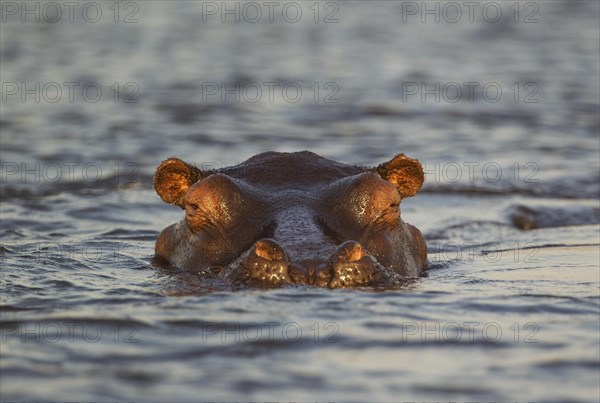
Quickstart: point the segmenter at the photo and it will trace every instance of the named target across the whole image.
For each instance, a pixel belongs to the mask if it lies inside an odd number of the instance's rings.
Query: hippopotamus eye
[[[391,220],[396,221],[399,219],[400,213],[400,204],[398,203],[394,203],[390,205],[388,209],[389,215]]]
[[[379,225],[383,223],[394,223],[398,221],[400,213],[399,206],[401,200],[397,191],[394,186],[380,177],[370,172],[365,172],[358,175],[338,181],[331,194],[337,199],[335,213],[339,215],[340,219],[346,222],[352,222],[361,228],[368,226]]]
[[[242,182],[221,173],[216,173],[192,185],[183,198],[184,207],[186,211],[186,220],[189,227],[194,231],[207,231],[211,228],[219,228],[225,232],[245,221],[256,207],[253,203],[249,188],[244,186]]]

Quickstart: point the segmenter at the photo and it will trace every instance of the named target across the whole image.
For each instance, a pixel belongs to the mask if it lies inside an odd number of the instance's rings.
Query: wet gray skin
[[[269,152],[257,155],[236,166],[205,172],[176,158],[169,158],[158,167],[154,179],[154,187],[162,199],[185,210],[185,218],[162,231],[156,242],[156,254],[178,268],[206,273],[218,273],[220,278],[232,283],[263,287],[275,287],[290,284],[311,285],[325,287],[392,286],[421,274],[426,262],[426,245],[418,229],[402,221],[399,204],[403,198],[415,195],[425,179],[420,163],[401,154],[374,168],[348,165],[329,160],[307,151],[294,153]]]

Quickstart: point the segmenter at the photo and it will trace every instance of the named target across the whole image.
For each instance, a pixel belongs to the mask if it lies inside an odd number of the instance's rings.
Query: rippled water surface
[[[205,7],[219,3],[153,1],[121,3],[118,19],[108,3],[96,3],[104,13],[97,23],[89,23],[76,12],[71,24],[66,13],[57,23],[22,21],[4,3],[0,39],[3,94],[0,117],[2,174],[0,399],[5,400],[338,400],[598,401],[600,397],[600,282],[599,7],[596,1],[543,1],[518,3],[518,19],[512,2],[494,2],[504,14],[494,22],[475,16],[421,21],[421,14],[402,2],[321,2],[316,24],[313,3],[296,3],[304,14],[293,24],[276,13],[273,20],[222,22]],[[154,242],[160,230],[182,218],[180,209],[162,203],[151,187],[154,168],[172,154],[203,167],[233,165],[265,150],[294,151],[307,149],[345,163],[375,165],[401,152],[422,161],[428,177],[420,194],[402,202],[402,218],[422,230],[429,246],[429,275],[398,290],[332,290],[303,287],[227,292],[203,289],[195,275],[169,272],[152,266]],[[233,87],[270,83],[300,87],[303,96],[295,103],[275,89],[273,103],[266,92],[254,103],[255,93],[207,95],[213,83]],[[90,82],[103,91],[99,98],[81,91]],[[65,83],[76,83],[72,102]],[[478,84],[471,98],[468,93],[469,82]],[[132,11],[137,22],[122,23]],[[331,12],[335,23],[322,21]],[[58,97],[52,82],[64,92]]]

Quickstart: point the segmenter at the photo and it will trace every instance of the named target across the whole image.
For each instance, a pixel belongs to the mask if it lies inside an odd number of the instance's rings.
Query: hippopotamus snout
[[[359,243],[354,241],[347,241],[340,245],[332,255],[325,259],[311,259],[298,262],[291,262],[285,249],[279,243],[272,239],[265,238],[258,241],[246,252],[242,255],[234,269],[226,277],[233,277],[234,281],[267,287],[276,287],[288,284],[310,285],[334,288],[354,287],[372,284],[372,280],[376,280],[380,277],[378,272],[384,270],[374,257]]]

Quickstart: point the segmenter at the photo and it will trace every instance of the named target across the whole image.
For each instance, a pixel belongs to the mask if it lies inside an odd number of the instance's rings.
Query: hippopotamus
[[[419,230],[401,219],[400,203],[404,198],[414,196],[424,183],[424,173],[420,162],[401,154],[375,167],[356,166],[337,162],[307,151],[293,153],[265,152],[234,166],[204,171],[175,157],[169,158],[158,166],[153,182],[156,192],[166,202],[180,207],[186,213],[181,221],[166,228],[159,234],[155,247],[156,256],[183,271],[193,271],[205,276],[212,275],[235,284],[262,287],[279,287],[289,285],[302,285],[334,288],[392,286],[422,275],[426,264],[427,247]]]

